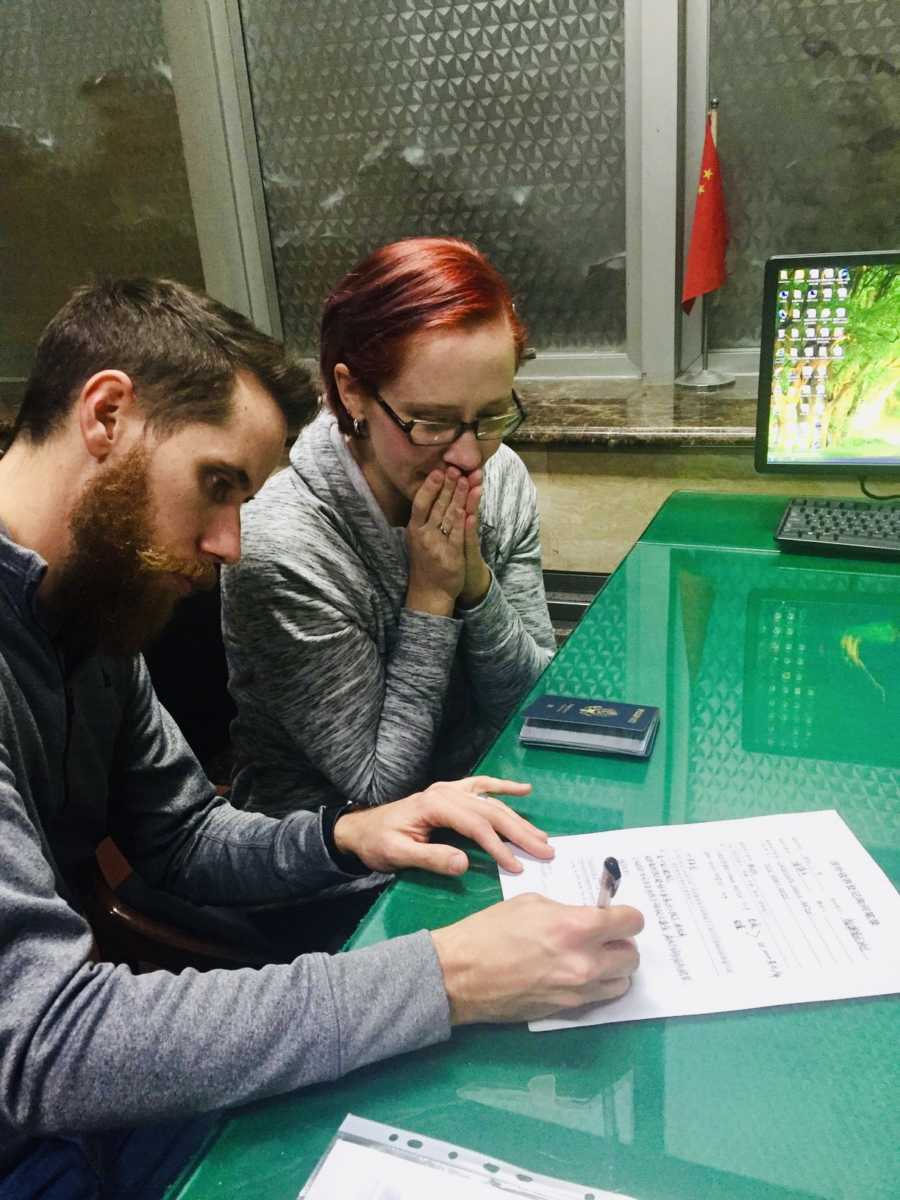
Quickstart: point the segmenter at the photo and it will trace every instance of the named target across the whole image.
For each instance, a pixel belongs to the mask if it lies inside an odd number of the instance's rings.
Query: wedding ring
[[[439,526],[440,532],[445,536],[450,536],[451,530],[445,527],[442,522]]]

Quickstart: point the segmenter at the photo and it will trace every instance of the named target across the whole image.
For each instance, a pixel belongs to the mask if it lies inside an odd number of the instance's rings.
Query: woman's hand
[[[467,477],[468,488],[464,534],[465,576],[459,595],[459,602],[462,607],[474,607],[483,600],[491,585],[491,573],[482,556],[479,534],[479,507],[482,491],[482,470],[476,470]]]
[[[452,615],[458,597],[465,584],[467,567],[464,544],[469,483],[454,466],[445,471],[433,470],[416,493],[406,534],[409,557],[409,579],[405,604],[412,610],[446,616]]]

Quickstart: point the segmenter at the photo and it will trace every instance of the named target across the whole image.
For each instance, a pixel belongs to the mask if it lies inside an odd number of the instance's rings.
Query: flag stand
[[[735,376],[709,367],[708,331],[709,311],[706,295],[701,300],[702,305],[701,364],[699,368],[695,368],[674,380],[677,387],[710,390],[716,390],[731,386],[735,383]]]
[[[735,377],[722,371],[710,371],[709,364],[709,292],[719,286],[721,281],[697,288],[697,292],[704,292],[700,299],[703,309],[701,318],[700,351],[700,365],[678,377],[676,381],[677,388],[694,388],[710,391],[731,387]],[[713,162],[709,163],[710,169],[703,172],[702,167],[706,166],[710,138],[712,138],[712,152],[715,157],[716,135],[719,131],[719,97],[713,96],[709,102],[707,141],[704,145],[701,167],[701,183],[697,193],[702,193],[707,180],[713,177]],[[695,226],[691,230],[691,253],[695,251],[694,241],[697,224],[697,211],[695,210]],[[722,244],[722,278],[724,278],[725,246]],[[718,173],[719,162],[715,159],[715,172]],[[689,293],[691,301],[697,293]]]

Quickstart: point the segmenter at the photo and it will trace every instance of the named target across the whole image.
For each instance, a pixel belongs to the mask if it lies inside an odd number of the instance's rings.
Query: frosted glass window
[[[27,373],[37,335],[74,286],[95,275],[165,274],[202,288],[203,280],[158,0],[4,0],[0,7],[0,198],[0,376],[19,377]]]
[[[283,322],[289,342],[312,352],[322,299],[355,260],[378,245],[402,236],[448,234],[465,237],[483,249],[510,280],[535,345],[543,349],[606,350],[623,348],[625,336],[625,174],[623,0],[489,0],[435,4],[402,0],[241,0],[240,6]]]

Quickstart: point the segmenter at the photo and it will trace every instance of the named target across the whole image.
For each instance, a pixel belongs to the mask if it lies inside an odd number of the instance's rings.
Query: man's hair
[[[481,252],[467,242],[454,238],[408,238],[380,247],[363,260],[340,281],[325,302],[320,331],[320,369],[324,392],[343,432],[352,432],[352,423],[342,403],[334,377],[335,365],[343,362],[358,381],[371,388],[387,383],[401,370],[410,339],[422,331],[470,328],[505,318],[511,329],[518,365],[526,345],[527,333],[516,311],[505,279]]]
[[[305,420],[316,398],[307,370],[287,355],[283,346],[254,327],[247,318],[206,295],[176,281],[135,277],[80,286],[45,328],[37,347],[34,364],[14,427],[13,438],[20,434],[37,445],[60,429],[79,391],[91,376],[106,369],[120,370],[131,377],[138,403],[150,427],[166,435],[192,423],[222,424],[229,419],[236,372],[249,372],[266,388],[290,424]]]

